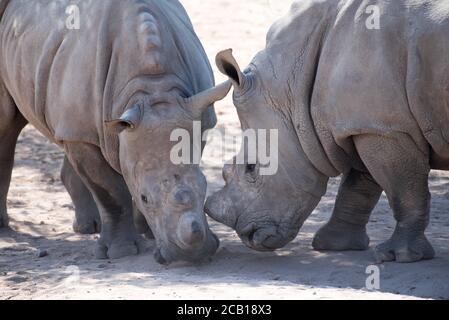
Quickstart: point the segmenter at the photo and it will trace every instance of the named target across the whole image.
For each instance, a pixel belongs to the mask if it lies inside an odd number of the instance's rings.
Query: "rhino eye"
[[[148,204],[148,198],[144,195],[142,195],[141,198],[142,202],[146,204]]]

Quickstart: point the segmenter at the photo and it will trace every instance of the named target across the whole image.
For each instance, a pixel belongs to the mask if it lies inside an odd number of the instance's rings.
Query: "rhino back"
[[[339,12],[339,18],[329,33],[321,54],[311,109],[319,133],[322,132],[322,143],[327,146],[328,153],[343,161],[355,154],[351,137],[355,135],[366,134],[388,135],[393,132],[407,133],[415,142],[421,151],[429,156],[429,144],[436,153],[449,160],[449,58],[447,54],[449,48],[449,5],[443,1],[411,1],[407,0],[397,1],[378,0],[369,3],[380,8],[380,22],[379,29],[370,29],[365,25],[369,15],[365,13],[366,7],[362,1],[352,0]]]
[[[193,94],[213,86],[213,76],[208,60],[185,11],[177,0],[160,1],[151,0],[63,1],[40,0],[34,1],[10,0],[0,25],[0,68],[3,82],[27,120],[53,141],[61,144],[65,141],[78,141],[90,143],[101,147],[104,154],[114,168],[118,169],[118,137],[107,132],[103,122],[120,116],[126,106],[126,97],[121,96],[124,91],[131,95],[129,83],[141,82],[149,94],[170,86],[170,82],[181,82],[188,92]],[[66,27],[66,7],[76,4],[81,12],[80,29],[75,31]],[[139,90],[142,86],[133,89]]]
[[[69,30],[66,26],[65,21],[67,17],[65,11],[69,3],[68,1],[29,1],[11,0],[5,12],[0,27],[0,33],[2,45],[0,62],[3,80],[19,109],[28,120],[43,133],[52,140],[57,141],[56,133],[59,125],[65,131],[62,136],[71,136],[76,125],[82,130],[92,131],[100,110],[95,108],[97,102],[93,97],[99,94],[101,89],[95,81],[95,72],[97,68],[97,62],[95,57],[96,41],[98,33],[94,25],[76,30]],[[86,22],[102,16],[102,5],[94,4],[87,11]],[[74,138],[86,137],[88,142],[97,142],[91,132],[77,132]],[[70,119],[69,123],[60,123],[61,118],[65,113]],[[79,3],[81,10],[86,8],[86,4]]]
[[[367,21],[371,14],[366,12],[367,2],[362,0],[333,1],[329,0],[304,0],[294,6],[289,16],[276,23],[269,34],[267,48],[258,59],[267,64],[267,55],[273,68],[264,68],[264,78],[273,77],[273,70],[278,70],[274,78],[287,85],[274,95],[287,97],[286,108],[293,116],[301,143],[309,158],[323,173],[334,175],[347,171],[352,167],[364,169],[352,142],[351,136],[363,134],[387,135],[393,132],[405,132],[411,136],[422,151],[430,156],[429,145],[440,158],[449,159],[449,53],[449,5],[446,1],[412,0],[388,1],[384,0],[369,1],[369,5],[376,5],[380,10],[380,29],[367,28]],[[289,52],[297,52],[289,58]]]

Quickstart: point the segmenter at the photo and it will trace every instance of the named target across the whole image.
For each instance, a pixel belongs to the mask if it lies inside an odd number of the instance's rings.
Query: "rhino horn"
[[[201,116],[202,113],[205,112],[208,107],[212,105],[216,102],[221,100],[225,98],[229,92],[232,86],[231,81],[227,81],[210,89],[202,92],[185,100],[185,105],[186,103],[188,109],[197,116]]]

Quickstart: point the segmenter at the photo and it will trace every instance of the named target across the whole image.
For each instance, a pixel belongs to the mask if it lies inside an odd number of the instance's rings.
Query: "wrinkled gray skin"
[[[230,84],[209,90],[213,85],[213,75],[206,56],[184,9],[178,1],[170,0],[50,1],[0,0],[0,49],[0,206],[1,226],[7,226],[6,197],[10,181],[16,141],[21,129],[29,122],[52,141],[64,148],[69,163],[93,197],[101,217],[101,235],[96,248],[97,258],[118,258],[135,254],[143,250],[142,242],[133,223],[133,202],[144,215],[155,236],[157,245],[155,257],[159,263],[169,263],[178,260],[197,261],[213,254],[218,246],[218,240],[209,229],[203,210],[207,182],[197,165],[174,166],[170,160],[170,151],[175,142],[169,142],[172,129],[181,128],[192,131],[192,120],[202,120],[203,129],[214,127],[216,120],[212,105],[228,93]],[[66,7],[76,2],[81,12],[81,30],[66,29]]]
[[[274,25],[269,32],[266,49],[259,53],[245,72],[241,72],[230,50],[217,55],[217,65],[233,82],[235,103],[243,129],[279,129],[279,172],[273,176],[258,175],[259,166],[243,165],[226,166],[224,170],[225,188],[207,200],[206,210],[213,218],[234,228],[247,245],[257,250],[272,250],[283,247],[296,236],[302,225],[324,195],[329,177],[344,175],[331,220],[316,234],[313,245],[316,250],[365,250],[369,243],[365,225],[383,190],[387,194],[397,225],[391,239],[377,247],[376,254],[379,261],[413,262],[434,257],[434,250],[424,234],[429,222],[430,198],[427,178],[431,169],[449,170],[449,37],[449,3],[445,1],[403,0],[391,1],[369,1],[369,5],[378,5],[381,11],[379,31],[366,29],[366,1],[358,0],[336,1],[303,0],[293,5],[289,14]]]

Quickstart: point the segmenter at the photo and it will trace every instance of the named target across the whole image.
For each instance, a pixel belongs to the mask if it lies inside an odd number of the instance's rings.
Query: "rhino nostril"
[[[197,221],[193,221],[191,227],[192,235],[196,236],[197,235],[201,234],[202,233],[202,229],[200,225]]]
[[[276,229],[272,228],[263,228],[265,229],[260,229],[253,232],[249,235],[249,243],[254,249],[264,251],[270,251],[275,250],[282,247],[286,244],[276,231]]]
[[[184,236],[185,243],[192,245],[199,243],[201,243],[204,239],[204,231],[200,223],[196,221],[195,221],[191,223],[190,231],[189,233],[185,238]]]
[[[250,247],[257,250],[264,251],[269,251],[274,250],[280,247],[280,240],[282,240],[277,234],[275,227],[263,228],[258,228],[254,225],[250,225],[243,229],[240,235],[243,241]]]
[[[197,214],[190,212],[182,215],[179,221],[177,232],[178,239],[183,247],[189,248],[195,246],[203,244],[206,239],[207,229],[207,224],[203,222],[203,220],[197,217]]]
[[[239,233],[240,237],[246,240],[251,241],[253,240],[255,232],[257,231],[255,224],[250,224],[246,226],[246,227],[239,231]]]
[[[257,231],[258,230],[252,230],[247,236],[248,241],[251,243],[255,242],[254,241],[254,237]]]

